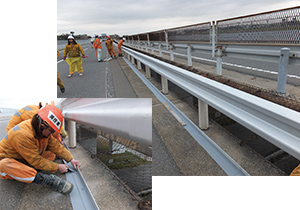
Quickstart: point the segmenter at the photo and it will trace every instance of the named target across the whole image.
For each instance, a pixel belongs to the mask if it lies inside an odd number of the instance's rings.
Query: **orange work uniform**
[[[116,56],[113,48],[113,40],[110,38],[106,40],[105,44],[108,50],[109,55],[111,56],[113,56],[111,55]]]
[[[74,159],[70,152],[51,135],[47,138],[37,139],[35,136],[35,131],[31,124],[32,120],[30,119],[22,122],[11,129],[7,134],[0,142],[0,178],[5,179],[14,179],[21,182],[31,183],[35,178],[37,171],[35,170],[43,170],[50,171],[54,174],[58,169],[58,163],[53,162],[55,154],[61,157],[68,162]]]
[[[102,52],[101,48],[102,50],[101,43],[101,42],[99,38],[95,38],[94,43],[93,41],[93,45],[95,49],[96,56],[98,61],[101,61],[101,50]]]
[[[299,165],[291,172],[290,176],[300,176],[300,165]]]
[[[124,41],[122,38],[118,43],[118,51],[119,55],[122,54],[121,46],[122,46]]]
[[[28,120],[26,119],[31,119],[37,112],[38,109],[39,111],[39,106],[35,105],[28,105],[19,110],[13,115],[8,124],[6,128],[6,132],[8,133],[8,131],[16,125],[23,121]]]

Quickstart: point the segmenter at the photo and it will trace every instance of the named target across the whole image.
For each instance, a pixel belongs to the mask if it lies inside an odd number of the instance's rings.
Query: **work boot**
[[[49,175],[38,172],[33,182],[34,183],[42,185],[47,185],[52,186],[53,190],[57,191],[63,194],[68,194],[72,191],[73,187],[73,185],[71,182],[64,180],[60,178],[55,175],[51,174]]]

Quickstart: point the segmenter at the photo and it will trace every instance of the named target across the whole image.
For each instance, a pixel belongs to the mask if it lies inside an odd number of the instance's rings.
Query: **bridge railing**
[[[222,75],[222,57],[226,56],[229,57],[268,61],[279,63],[278,68],[278,82],[277,91],[284,94],[288,69],[288,64],[300,65],[300,6],[296,7],[273,11],[251,15],[197,24],[146,33],[125,36],[128,44],[135,46],[140,49],[144,48],[146,51],[151,50],[153,54],[157,50],[161,57],[163,52],[169,54],[171,60],[174,60],[174,49],[186,49],[186,54],[179,55],[187,58],[187,65],[192,67],[192,59],[202,59],[193,57],[191,52],[198,52],[208,54],[216,58],[216,71],[217,75]]]

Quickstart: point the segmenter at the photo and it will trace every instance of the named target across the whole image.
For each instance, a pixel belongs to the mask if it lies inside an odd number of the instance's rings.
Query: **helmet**
[[[123,38],[123,42],[124,41],[127,39]]]
[[[74,37],[71,35],[69,35],[67,39],[73,39],[74,41]]]
[[[110,36],[108,35],[105,37],[110,38]]]
[[[37,113],[43,121],[47,122],[50,126],[53,129],[57,132],[60,133],[60,128],[61,130],[63,120],[63,116],[60,110],[56,106],[52,105],[46,105],[46,106],[38,110]]]

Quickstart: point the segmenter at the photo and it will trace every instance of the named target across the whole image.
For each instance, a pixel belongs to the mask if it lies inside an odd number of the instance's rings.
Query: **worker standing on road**
[[[95,49],[96,55],[96,57],[98,61],[99,62],[103,61],[101,59],[101,50],[102,52],[101,42],[97,34],[95,34],[95,38],[93,44],[93,45]]]
[[[123,57],[122,55],[122,51],[121,48],[123,44],[123,43],[125,40],[125,38],[121,39],[118,43],[118,55],[119,57]]]
[[[86,54],[85,53],[80,45],[75,41],[74,37],[70,35],[69,37],[68,35],[68,45],[67,43],[64,50],[63,59],[68,63],[69,67],[69,72],[70,72],[68,76],[69,78],[72,77],[75,71],[78,71],[80,77],[81,76],[83,75],[82,58],[80,57],[80,53],[81,53],[83,58],[88,57],[84,55]],[[68,59],[66,59],[66,57],[68,54]]]
[[[109,55],[113,58],[117,58],[116,57],[113,47],[113,40],[114,39],[110,38],[111,37],[107,35],[107,37],[106,35],[107,39],[105,43],[106,46],[108,50]]]
[[[93,50],[93,46],[94,40],[95,39],[91,38],[91,47]]]
[[[73,187],[72,183],[62,179],[53,174],[48,175],[37,171],[40,170],[50,171],[54,174],[57,170],[61,173],[68,172],[68,165],[64,164],[60,164],[53,162],[54,158],[53,153],[61,157],[72,164],[75,169],[81,166],[80,162],[74,159],[70,152],[65,147],[52,137],[52,133],[59,132],[62,125],[63,119],[61,111],[55,105],[47,105],[43,108],[38,110],[32,119],[26,120],[9,130],[7,134],[0,142],[0,178],[5,179],[14,179],[21,182],[29,183],[33,183],[52,186],[54,190],[64,194],[68,194],[72,191]]]
[[[66,92],[65,91],[65,89],[64,84],[60,78],[60,75],[57,69],[57,84],[59,87],[62,93]],[[60,54],[58,50],[57,51],[57,58],[58,58]]]

